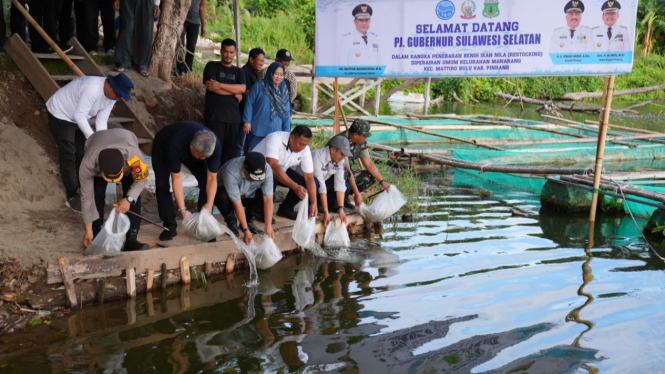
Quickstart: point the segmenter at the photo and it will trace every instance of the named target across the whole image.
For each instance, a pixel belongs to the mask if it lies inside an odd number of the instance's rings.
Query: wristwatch
[[[241,226],[241,230],[243,233],[249,231],[249,228],[242,228]]]
[[[182,206],[184,207],[180,207],[176,210],[179,212],[186,210],[186,207]]]
[[[126,198],[129,203],[131,204],[135,204],[136,202],[132,196],[127,196]]]

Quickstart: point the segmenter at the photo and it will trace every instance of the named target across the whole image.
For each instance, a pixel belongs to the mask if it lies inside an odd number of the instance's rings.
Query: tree
[[[656,34],[665,30],[665,23],[662,18],[665,14],[665,5],[662,0],[648,0],[640,3],[641,7],[640,11],[641,17],[638,21],[638,35],[643,35],[643,51],[644,55],[649,55],[652,50]]]
[[[150,74],[158,77],[168,82],[171,82],[172,69],[177,46],[180,42],[180,37],[187,14],[191,5],[191,0],[162,0],[161,5],[162,11],[157,33],[152,48],[152,55],[149,68]]]

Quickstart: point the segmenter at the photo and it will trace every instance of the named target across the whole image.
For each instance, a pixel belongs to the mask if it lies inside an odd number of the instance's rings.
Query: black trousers
[[[78,172],[82,159],[84,153],[85,137],[78,127],[78,124],[58,119],[49,113],[48,115],[49,121],[49,128],[55,139],[58,149],[59,160],[61,177],[66,190],[67,198],[77,195],[79,186],[78,177]]]
[[[77,38],[87,52],[93,51],[97,52],[99,39],[98,24],[98,16],[101,11],[101,16],[104,36],[103,43],[104,50],[107,52],[115,47],[116,40],[114,26],[114,19],[113,0],[87,0],[76,2],[76,14]]]
[[[186,50],[184,58],[185,62],[183,63],[178,62],[178,73],[185,73],[193,71],[194,52],[196,48],[200,25],[185,21],[184,24],[183,31],[181,35],[181,43],[185,46]]]
[[[241,123],[235,123],[211,121],[205,120],[205,126],[208,127],[218,138],[222,145],[221,165],[222,165],[232,158],[234,158],[235,152],[235,148],[238,134],[242,125]]]
[[[62,48],[67,45],[67,44],[74,34],[74,20],[72,16],[73,6],[74,0],[61,0],[62,3],[59,15],[58,25],[59,45]]]
[[[246,217],[248,222],[250,221],[249,217],[263,217],[264,213],[263,194],[260,188],[255,192],[255,196],[250,198],[241,198],[241,202],[246,211]],[[217,194],[220,196],[218,208],[228,224],[230,220],[234,220],[237,218],[235,212],[232,201],[230,199],[224,187],[223,183],[219,182]]]
[[[177,226],[176,219],[176,214],[173,202],[173,195],[170,189],[170,177],[171,173],[167,165],[167,161],[164,151],[153,145],[152,160],[155,177],[156,196],[159,216],[162,221],[164,226],[172,231],[176,230]],[[207,193],[206,189],[207,183],[207,162],[188,162],[183,164],[189,169],[196,179],[200,188],[198,202],[197,206],[199,211],[204,206],[207,201]],[[216,193],[214,204],[221,211],[222,209],[222,203],[220,198],[221,192]]]
[[[28,0],[28,4],[30,9],[30,14],[37,24],[41,26],[46,33],[52,40],[57,41],[57,23],[59,18],[63,0]],[[37,30],[30,26],[30,30],[31,50],[36,53],[46,53],[50,52],[50,48],[48,44],[37,31]]]
[[[25,43],[26,41],[26,27],[27,25],[25,17],[23,15],[12,3],[10,10],[10,34],[18,34]],[[19,0],[18,2],[25,8],[27,0]]]
[[[330,176],[326,181],[327,197],[328,209],[336,208],[338,205],[334,188],[334,176]],[[301,200],[293,190],[290,189],[285,199],[280,206],[280,209],[285,209],[289,212],[293,210],[296,204],[300,202]],[[300,186],[306,187],[304,177],[298,173],[291,169],[287,169],[287,175]],[[320,182],[315,177],[315,180],[317,199],[319,198]]]
[[[101,177],[94,177],[94,193],[95,205],[100,218],[92,222],[93,232],[99,232],[104,223],[104,208],[105,204],[106,190],[108,183]],[[123,197],[127,197],[127,194],[133,183],[133,179],[130,173],[126,173],[121,181],[123,192]],[[132,215],[128,215],[130,222],[130,229],[140,229],[140,219]],[[140,215],[141,213],[141,198],[139,197],[134,204],[130,204],[130,211]]]
[[[1,49],[6,40],[6,25],[4,15],[4,9],[0,1],[0,47]]]

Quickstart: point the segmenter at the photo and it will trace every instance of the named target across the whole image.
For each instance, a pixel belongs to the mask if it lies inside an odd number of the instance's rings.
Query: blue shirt
[[[273,196],[273,175],[271,167],[266,163],[264,167],[266,171],[264,181],[255,181],[246,179],[243,173],[243,165],[245,156],[234,158],[226,162],[222,167],[222,176],[225,189],[231,201],[240,201],[242,197],[250,198],[254,196],[256,189],[261,188],[264,196]]]
[[[166,159],[169,170],[173,173],[180,173],[182,163],[195,163],[202,162],[207,164],[208,170],[212,173],[217,173],[221,165],[221,142],[216,138],[216,143],[213,153],[205,160],[198,160],[191,155],[190,145],[196,132],[203,130],[211,131],[202,125],[194,122],[184,121],[165,126],[163,129],[156,133],[153,142],[153,153],[161,153]]]
[[[264,137],[274,132],[282,131],[291,132],[291,119],[290,114],[291,110],[290,103],[287,102],[286,108],[287,118],[285,122],[277,115],[271,122],[270,117],[270,101],[261,81],[257,81],[252,87],[246,99],[243,116],[243,123],[249,123],[252,125],[251,133],[258,137]]]

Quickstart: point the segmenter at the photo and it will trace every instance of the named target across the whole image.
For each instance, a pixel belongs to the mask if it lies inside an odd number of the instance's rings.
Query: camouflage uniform
[[[359,192],[363,192],[376,182],[376,180],[367,170],[359,169],[354,170],[353,165],[361,158],[370,157],[369,151],[367,143],[357,144],[350,142],[350,149],[353,156],[349,158],[349,165],[351,168]],[[370,125],[367,121],[360,119],[354,120],[354,125],[359,127],[362,133],[369,133],[370,129]],[[353,192],[348,181],[351,176],[347,169],[345,171],[345,179],[347,179],[347,189],[346,194],[347,196]],[[336,136],[344,136],[348,137],[347,131],[345,131]]]

